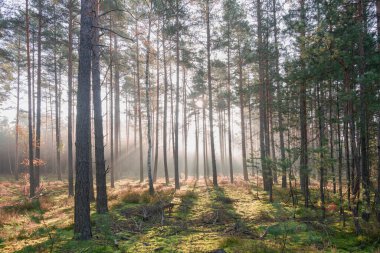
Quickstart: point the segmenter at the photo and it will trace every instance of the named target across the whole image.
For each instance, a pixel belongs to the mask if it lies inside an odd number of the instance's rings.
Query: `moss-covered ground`
[[[110,213],[98,216],[95,212],[95,205],[91,204],[92,216],[93,239],[88,241],[73,241],[73,198],[67,196],[66,183],[54,181],[45,181],[39,200],[30,200],[24,196],[26,192],[22,182],[17,183],[4,180],[0,180],[0,252],[157,252],[380,252],[380,225],[373,220],[367,223],[361,220],[363,235],[355,235],[353,228],[352,216],[346,207],[345,218],[345,226],[339,215],[338,197],[329,192],[327,216],[323,221],[316,197],[312,208],[306,209],[302,207],[301,193],[296,194],[298,203],[294,206],[288,190],[275,186],[273,203],[269,203],[267,194],[253,183],[247,183],[240,180],[233,184],[221,178],[218,187],[214,188],[210,182],[196,181],[182,182],[181,190],[175,192],[172,185],[167,186],[162,183],[157,183],[155,196],[149,196],[146,184],[140,184],[136,181],[124,180],[117,182],[116,187],[108,190]]]

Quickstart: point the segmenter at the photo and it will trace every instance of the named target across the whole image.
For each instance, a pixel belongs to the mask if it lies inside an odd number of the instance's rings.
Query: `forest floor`
[[[136,181],[126,180],[118,181],[115,188],[108,191],[110,213],[98,216],[95,212],[95,203],[91,205],[92,214],[93,240],[80,242],[73,239],[73,198],[67,196],[67,184],[57,181],[44,181],[39,201],[31,201],[26,198],[25,182],[17,183],[0,178],[0,252],[157,252],[343,252],[380,252],[380,242],[379,225],[373,221],[362,224],[363,235],[356,236],[353,230],[351,212],[346,212],[346,226],[339,219],[338,197],[332,194],[328,195],[329,201],[326,220],[320,221],[321,214],[316,202],[314,208],[306,209],[302,207],[302,201],[298,200],[299,205],[293,206],[288,189],[281,189],[279,185],[274,188],[274,203],[268,202],[267,194],[253,183],[247,183],[239,180],[231,185],[226,178],[220,178],[219,187],[215,188],[203,180],[182,182],[181,190],[174,192],[172,187],[159,183],[155,184],[156,194],[153,198],[147,193],[147,184],[140,184]]]

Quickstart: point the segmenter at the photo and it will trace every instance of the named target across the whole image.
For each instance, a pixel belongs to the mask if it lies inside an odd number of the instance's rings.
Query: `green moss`
[[[267,244],[263,241],[248,239],[243,239],[236,237],[225,237],[221,242],[219,246],[219,247],[223,249],[227,252],[241,253],[246,252],[268,253],[274,252],[278,252],[279,249],[275,246],[273,245]]]
[[[159,191],[152,197],[147,191],[141,191],[139,187],[135,192],[131,190],[119,196],[120,202],[113,207],[108,214],[101,215],[95,214],[95,205],[91,204],[93,239],[86,241],[73,240],[72,219],[65,219],[63,226],[57,227],[55,212],[42,216],[38,205],[32,207],[22,215],[25,222],[33,221],[33,230],[25,230],[22,222],[15,220],[5,226],[4,229],[17,231],[13,237],[32,246],[26,246],[21,252],[168,252],[211,252],[217,249],[223,249],[227,252],[311,252],[319,251],[328,252],[370,252],[379,247],[376,234],[376,224],[371,220],[370,226],[363,226],[364,235],[358,237],[353,233],[352,220],[347,212],[347,227],[342,227],[337,213],[329,213],[325,223],[320,222],[320,209],[307,209],[302,206],[301,193],[298,206],[293,207],[289,198],[289,190],[275,187],[275,203],[269,203],[267,193],[259,189],[252,191],[252,185],[238,183],[233,185],[226,184],[216,188],[199,185],[195,187],[184,185],[185,189],[175,193],[171,190]],[[48,194],[56,200],[67,200],[66,193],[60,189]],[[173,204],[170,215],[167,206],[165,216],[162,225],[160,208],[169,203]],[[63,212],[72,216],[72,208],[64,207],[54,207],[61,216]],[[155,213],[149,217],[144,217],[144,209]],[[330,201],[335,202],[337,198],[333,196]],[[295,211],[296,219],[292,218]],[[0,239],[0,248],[3,243]]]

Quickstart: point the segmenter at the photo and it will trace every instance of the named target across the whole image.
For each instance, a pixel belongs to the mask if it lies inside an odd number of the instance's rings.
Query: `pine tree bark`
[[[68,186],[69,196],[74,196],[73,163],[73,145],[72,141],[73,139],[72,112],[73,100],[72,102],[73,90],[73,53],[72,55],[73,49],[73,0],[69,0],[68,6],[69,14],[69,18],[68,51]]]
[[[148,28],[147,45],[146,60],[145,83],[146,93],[145,91],[146,97],[147,116],[148,124],[147,135],[148,141],[148,145],[147,166],[147,170],[149,185],[149,190],[150,196],[154,194],[152,171],[151,166],[152,168],[152,136],[151,115],[150,110],[151,112],[150,91],[150,75],[149,77],[150,71],[150,44],[151,28],[152,2],[150,2],[150,7]]]
[[[114,172],[114,101],[113,94],[114,90],[113,75],[113,68],[114,60],[112,44],[112,34],[110,30],[109,37],[109,51],[110,57],[109,55],[110,61],[109,65],[110,77],[109,75],[110,81],[109,89],[110,103],[110,109],[109,107],[110,113],[110,161],[111,159],[110,166],[111,188],[114,188],[114,179],[115,181]],[[112,27],[112,17],[110,17],[110,27]]]
[[[324,112],[323,107],[322,109],[323,100],[322,100],[324,96],[323,91],[320,90],[320,84],[317,84],[317,93],[318,119],[319,137],[320,159],[319,164],[320,176],[320,187],[319,185],[321,203],[322,215],[322,219],[325,219],[326,212],[325,207],[325,199],[324,186],[325,182],[324,181],[325,177],[324,158],[324,153],[325,133]]]
[[[34,163],[33,146],[33,138],[32,105],[32,91],[31,72],[30,49],[29,40],[30,42],[29,19],[29,0],[26,0],[25,16],[26,24],[26,43],[27,65],[27,70],[28,92],[28,131],[29,135],[28,139],[29,159],[29,166],[30,188],[30,198],[34,197],[35,193],[35,185],[34,166],[33,161]]]
[[[159,111],[160,95],[160,71],[159,73],[160,67],[159,69],[160,63],[160,55],[159,44],[159,40],[157,37],[156,45],[157,54],[156,61],[156,79],[157,83],[156,96],[156,113],[157,117],[156,122],[156,133],[155,152],[154,167],[153,178],[153,182],[156,182],[157,178],[158,166],[158,157],[159,137],[159,115],[160,109]],[[158,19],[157,24],[157,36],[158,38],[160,31],[160,23]]]
[[[178,136],[179,128],[179,60],[180,62],[179,55],[179,17],[178,19],[179,11],[178,0],[176,0],[175,5],[176,3],[176,24],[175,22],[176,28],[176,95],[175,116],[175,136],[174,145],[175,143],[174,150],[174,159],[175,189],[180,189],[179,176],[179,140]]]
[[[99,24],[99,4],[98,0],[93,0],[95,1],[94,10],[95,16],[93,20],[92,54],[92,92],[93,98],[94,118],[95,140],[95,149],[96,171],[96,207],[97,213],[101,214],[108,212],[107,196],[106,181],[106,174],[104,152],[103,120],[102,109],[101,89],[100,72],[100,57],[99,34]]]
[[[360,140],[361,161],[362,177],[362,183],[364,190],[364,194],[365,210],[363,210],[362,217],[365,221],[369,222],[371,205],[370,200],[370,189],[371,185],[370,180],[369,161],[368,152],[368,112],[367,89],[366,85],[363,80],[365,72],[365,51],[364,47],[365,25],[364,18],[366,10],[364,5],[363,0],[358,1],[358,20],[360,29],[359,32],[359,39],[358,43],[359,55],[359,66],[360,90]]]
[[[233,183],[234,181],[234,176],[232,150],[232,136],[231,113],[231,97],[232,93],[231,88],[231,76],[230,47],[231,47],[230,42],[230,36],[229,36],[228,35],[227,54],[227,74],[228,92],[227,103],[227,107],[228,113],[227,111],[228,117],[228,142],[229,162],[230,182]],[[228,26],[228,34],[230,35],[230,20],[229,19]]]
[[[58,79],[57,58],[57,45],[55,45],[54,48],[53,56],[54,66],[54,84],[55,90],[54,88],[55,94],[55,126],[56,148],[56,160],[57,172],[58,180],[62,180],[61,169],[60,154],[61,156],[61,145],[60,124],[60,117],[59,98]],[[54,19],[54,37],[56,41],[57,32],[56,23],[56,19]],[[54,16],[55,14],[55,6],[54,8]]]
[[[79,55],[78,80],[77,103],[76,137],[76,171],[75,194],[74,217],[74,232],[77,238],[82,240],[86,240],[92,237],[90,217],[90,181],[89,177],[90,165],[90,142],[88,133],[90,132],[90,100],[91,78],[91,52],[92,48],[91,43],[92,28],[93,2],[92,0],[83,0],[81,3],[81,9]]]
[[[210,24],[210,11],[209,7],[210,3],[210,0],[206,0],[206,13],[207,35],[207,76],[208,88],[209,112],[210,134],[211,157],[212,165],[213,181],[213,185],[216,186],[218,185],[217,174],[216,162],[215,151],[214,137],[213,128],[213,109],[212,90],[211,69],[211,58],[210,60],[211,52],[211,45]]]
[[[334,159],[334,136],[333,117],[333,113],[332,109],[333,105],[332,94],[332,83],[330,79],[329,81],[329,113],[330,139],[330,160],[333,161]],[[331,162],[331,169],[333,184],[333,192],[335,195],[336,191],[336,182],[335,167],[334,163]]]
[[[119,156],[120,150],[119,152],[120,144],[120,71],[120,67],[118,47],[118,36],[115,36],[114,39],[114,55],[113,53],[114,59],[115,73],[114,80],[115,102],[115,158],[116,164],[117,164]]]
[[[346,169],[347,191],[347,195],[348,209],[351,209],[351,166],[350,162],[349,137],[349,122],[350,102],[348,99],[347,101],[344,108],[344,117],[343,128],[345,153],[346,165]],[[344,76],[343,83],[345,94],[349,94],[350,86],[349,81],[350,81],[348,69],[344,67]]]
[[[195,122],[195,126],[196,150],[196,162],[195,175],[197,182],[199,179],[199,115],[198,108],[195,108],[195,114],[194,112]]]
[[[270,171],[270,167],[268,166],[269,144],[268,142],[269,140],[267,132],[267,112],[266,105],[267,101],[266,86],[264,68],[262,28],[262,18],[261,1],[257,0],[257,22],[258,46],[259,74],[259,106],[260,128],[260,154],[262,170],[264,186],[264,190],[269,191],[269,198],[272,202],[272,180]]]
[[[343,184],[342,179],[343,159],[342,143],[341,138],[341,129],[340,108],[340,104],[341,100],[338,94],[340,94],[339,88],[339,84],[337,84],[336,89],[337,94],[336,97],[336,101],[337,121],[337,131],[338,151],[338,181],[339,187],[338,185],[339,197],[339,204],[340,218],[342,222],[343,220],[343,226],[345,226],[345,222],[343,202]]]
[[[19,177],[19,128],[19,124],[20,104],[20,84],[21,54],[21,36],[20,34],[18,38],[17,57],[17,90],[16,115],[15,136],[15,180],[18,181]]]
[[[41,157],[40,158],[41,140],[41,95],[41,46],[41,42],[42,30],[41,32],[42,24],[42,1],[40,0],[38,2],[38,21],[37,54],[37,105],[36,128],[36,160],[39,161]],[[35,186],[38,187],[40,186],[40,164],[38,163],[36,164],[35,173]]]
[[[379,120],[378,121],[378,127],[377,146],[378,156],[377,175],[377,196],[376,203],[377,215],[377,219],[380,223],[380,113],[378,116]],[[377,28],[377,38],[378,54],[380,51],[380,0],[376,0],[376,8]]]
[[[238,47],[239,52],[238,60],[239,84],[239,92],[240,110],[241,130],[242,151],[242,156],[243,172],[244,180],[248,182],[248,175],[247,164],[246,151],[245,122],[244,111],[245,105],[244,100],[243,79],[243,68],[242,70],[243,60],[241,54],[241,46],[239,41],[239,49]]]
[[[164,166],[165,178],[166,184],[169,184],[168,166],[167,155],[167,148],[168,150],[167,143],[167,110],[168,97],[167,99],[168,93],[168,82],[167,71],[166,52],[166,48],[165,44],[166,38],[163,29],[162,30],[162,44],[163,48],[164,74],[164,108],[163,129],[163,146]],[[165,21],[163,18],[163,23],[164,25]]]
[[[307,121],[306,88],[306,84],[304,80],[301,80],[300,83],[299,97],[300,115],[300,143],[300,163],[301,189],[304,195],[305,207],[309,207],[309,182],[308,153],[308,149],[307,145],[308,141],[307,126]],[[303,58],[305,57],[305,44],[304,40],[306,32],[306,15],[305,0],[300,0],[300,8],[301,14],[300,19],[301,23],[300,34],[300,53],[301,71],[305,70],[305,63]]]
[[[188,154],[187,150],[188,150],[187,144],[188,138],[188,132],[187,113],[187,98],[186,79],[186,70],[184,66],[183,67],[183,122],[184,146],[184,152],[185,180],[189,179],[188,178]]]
[[[138,36],[139,36],[138,26],[138,22],[136,20],[136,66],[137,72],[136,76],[137,80],[137,103],[138,113],[139,143],[139,147],[140,167],[140,182],[144,182],[143,162],[143,152],[142,133],[142,122],[141,101],[141,96],[140,75],[140,61],[139,44],[139,40]]]

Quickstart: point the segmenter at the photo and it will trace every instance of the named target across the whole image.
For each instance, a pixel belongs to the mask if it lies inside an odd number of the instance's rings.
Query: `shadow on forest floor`
[[[374,252],[379,246],[376,235],[366,236],[355,236],[352,229],[351,221],[347,220],[347,225],[344,229],[339,222],[339,216],[333,212],[328,213],[327,219],[323,222],[319,221],[320,214],[318,208],[306,209],[299,206],[292,207],[287,190],[275,186],[276,196],[275,202],[269,203],[265,192],[249,183],[240,181],[231,184],[224,180],[220,180],[219,187],[212,187],[212,183],[203,181],[183,183],[181,190],[174,192],[173,188],[160,183],[155,185],[157,193],[152,198],[148,193],[146,184],[141,185],[135,182],[125,180],[118,183],[116,189],[109,189],[110,213],[105,215],[94,214],[94,203],[92,207],[93,240],[81,242],[73,240],[72,223],[72,199],[62,207],[63,200],[67,201],[63,187],[51,191],[49,205],[32,207],[22,214],[18,214],[18,219],[1,226],[10,230],[12,226],[18,231],[12,236],[10,231],[7,238],[0,239],[0,249],[5,252],[88,252],[287,252],[313,252],[318,251],[337,252]],[[18,229],[21,220],[34,224],[26,229]]]

